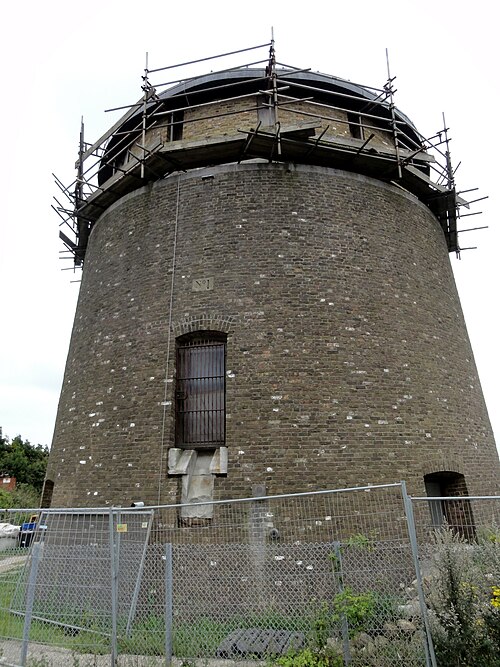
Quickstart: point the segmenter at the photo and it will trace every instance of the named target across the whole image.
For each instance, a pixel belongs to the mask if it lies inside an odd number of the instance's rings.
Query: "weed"
[[[315,651],[309,648],[300,651],[290,653],[275,660],[273,664],[282,667],[343,667],[344,663],[342,656],[325,648],[320,651]]]

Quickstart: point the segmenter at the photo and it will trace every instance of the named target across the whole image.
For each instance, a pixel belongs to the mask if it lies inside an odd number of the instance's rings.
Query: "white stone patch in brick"
[[[238,454],[240,455],[244,455],[245,454],[244,450],[238,450]]]
[[[241,229],[242,227],[242,225],[241,224],[237,224],[236,227],[237,229]]]
[[[127,467],[133,467],[133,464],[129,462],[128,464],[127,462]]]
[[[353,327],[345,327],[345,330],[348,331],[355,331],[355,328]]]
[[[260,280],[256,280],[255,282],[254,280],[254,285],[260,285]]]
[[[378,422],[379,425],[384,425],[388,424],[388,421],[383,419],[379,419]]]
[[[303,562],[302,560],[298,560],[297,562],[296,560],[296,565],[300,566],[304,563]]]
[[[233,371],[229,370],[226,373],[227,377],[233,379],[231,378],[235,378],[235,373]]]
[[[85,448],[85,446],[80,446],[79,448],[80,450],[84,450]]]
[[[411,440],[405,440],[404,443],[405,445],[409,445],[413,444],[413,441]]]
[[[385,368],[383,369],[384,373],[389,373],[389,369],[387,368]]]
[[[320,301],[320,302],[324,302],[327,300],[325,298],[321,298]]]
[[[133,422],[131,422],[130,425],[130,427],[135,427],[135,423]]]
[[[136,483],[135,486],[136,488],[140,488],[140,483]]]
[[[281,561],[285,559],[285,557],[281,555],[277,555],[274,557],[276,561]]]
[[[273,412],[279,412],[279,408],[273,408]]]
[[[284,255],[282,254],[278,254],[278,258],[284,258]]]
[[[271,396],[272,400],[282,400],[283,396],[281,395],[273,395]]]
[[[273,468],[271,467],[267,467],[266,470],[266,472],[271,473],[269,472],[274,472]]]
[[[407,400],[410,400],[414,397],[410,394],[406,394],[402,397]]]
[[[370,425],[369,423],[365,423],[364,425],[367,429],[368,427],[369,429]]]
[[[353,416],[351,415],[347,415],[346,420],[352,420],[353,418]]]
[[[343,450],[347,449],[347,445],[343,445],[339,448],[342,450]]]
[[[302,222],[306,222],[308,221],[304,218],[299,218],[299,221]]]
[[[81,460],[78,462],[82,465],[86,464],[86,460]]]
[[[279,327],[277,329],[278,332],[283,332],[283,328]]]
[[[428,432],[427,431],[425,435],[426,437],[427,438],[432,438],[432,434]]]
[[[280,580],[274,582],[277,587],[280,587],[282,585],[282,581],[278,581]]]
[[[210,562],[210,566],[213,567],[217,566],[217,561],[211,560]]]
[[[316,520],[315,523],[316,526],[321,526],[323,522],[320,520]]]
[[[329,302],[328,304],[329,306],[333,306],[336,304],[333,302]]]
[[[94,496],[97,496],[98,494],[97,490],[96,492],[95,490],[93,493]]]
[[[330,521],[332,520],[332,516],[328,515],[325,517],[325,521]]]
[[[299,214],[295,211],[292,211],[291,214],[292,215],[296,216],[297,215]]]
[[[94,412],[92,412],[87,416],[92,417],[96,416],[96,413]]]
[[[312,570],[314,569],[313,565],[308,565],[307,564],[306,569],[311,571]]]

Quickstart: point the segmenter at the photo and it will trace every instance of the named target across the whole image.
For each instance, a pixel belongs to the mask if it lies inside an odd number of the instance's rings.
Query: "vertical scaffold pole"
[[[148,52],[146,52],[146,66],[144,72],[143,80],[144,82],[142,88],[144,92],[143,99],[142,122],[142,150],[141,173],[141,178],[143,179],[145,175],[145,169],[144,165],[146,156],[146,132],[147,110],[147,103],[149,95],[149,90],[150,86],[148,76],[149,72],[148,67]]]
[[[276,59],[274,41],[274,29],[271,27],[271,43],[270,45],[268,71],[272,89],[273,109],[274,121],[277,143],[277,149],[278,155],[281,155],[281,150],[280,127],[278,108],[279,106],[277,86]]]
[[[398,136],[399,132],[398,130],[395,111],[393,82],[393,78],[391,78],[390,70],[388,49],[386,50],[387,75],[388,75],[387,83],[383,86],[389,98],[389,109],[391,116],[391,121],[390,121],[394,142],[398,174],[398,178],[401,179],[402,175],[400,153],[399,140]]]

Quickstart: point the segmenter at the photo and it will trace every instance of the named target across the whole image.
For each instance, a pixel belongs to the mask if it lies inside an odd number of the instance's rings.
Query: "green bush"
[[[499,667],[500,626],[500,602],[497,608],[495,592],[500,574],[499,563],[500,553],[499,544],[494,540],[471,545],[448,529],[436,533],[436,548],[433,562],[434,570],[427,580],[427,601],[430,607],[433,639],[438,665],[442,667]]]

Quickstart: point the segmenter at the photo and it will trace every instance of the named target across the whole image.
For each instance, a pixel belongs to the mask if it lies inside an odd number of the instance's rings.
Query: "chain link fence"
[[[409,499],[403,483],[314,493],[217,502],[206,512],[198,506],[168,506],[135,509],[73,510],[3,511],[0,522],[11,527],[12,534],[0,542],[0,664],[39,667],[55,665],[137,667],[169,664],[173,660],[187,664],[220,665],[222,661],[293,665],[293,656],[316,656],[332,667],[344,665],[378,667],[436,665],[430,630],[436,614],[428,612],[428,589],[435,567],[435,512],[428,499]],[[480,515],[493,534],[498,515],[488,513],[495,502],[476,501],[474,531]],[[498,543],[490,539],[489,569],[498,585]],[[420,563],[417,552],[417,533],[420,537]],[[416,528],[413,520],[412,503],[415,508]]]

